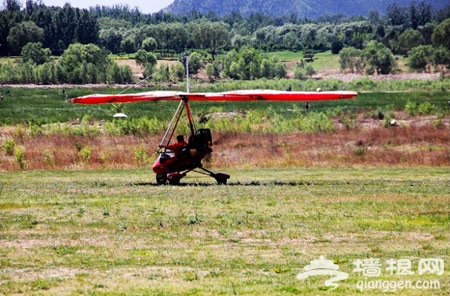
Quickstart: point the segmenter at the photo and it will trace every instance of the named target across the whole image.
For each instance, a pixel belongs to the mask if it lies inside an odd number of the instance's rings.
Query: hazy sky
[[[153,13],[157,12],[171,4],[175,0],[111,0],[92,0],[88,1],[84,0],[41,0],[47,6],[58,6],[62,7],[65,3],[69,3],[73,7],[84,8],[95,7],[96,5],[105,6],[111,6],[119,4],[122,5],[126,5],[132,8],[138,7],[142,13]]]

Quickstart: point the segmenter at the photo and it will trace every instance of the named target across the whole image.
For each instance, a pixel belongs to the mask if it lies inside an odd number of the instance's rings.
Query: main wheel
[[[218,173],[214,175],[214,177],[216,180],[219,186],[220,185],[226,185],[227,183],[227,181],[230,177],[230,175],[225,173]]]
[[[169,179],[169,184],[172,185],[180,185],[180,180],[179,178],[175,178],[170,180]]]
[[[156,174],[156,181],[157,185],[165,185],[167,182],[167,174]]]
[[[219,186],[220,185],[227,185],[227,179],[216,179],[216,180]]]

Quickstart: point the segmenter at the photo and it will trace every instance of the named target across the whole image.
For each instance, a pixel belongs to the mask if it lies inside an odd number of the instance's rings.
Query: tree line
[[[197,61],[198,67],[207,67],[208,76],[215,78],[222,76],[234,79],[255,79],[263,77],[284,77],[286,69],[277,60],[265,58],[263,52],[280,50],[301,51],[330,51],[340,55],[341,67],[343,71],[385,74],[395,70],[395,54],[409,56],[410,67],[419,71],[450,68],[450,5],[443,9],[435,10],[429,4],[412,2],[409,6],[389,5],[384,15],[372,10],[368,15],[350,18],[343,15],[323,16],[314,20],[300,19],[293,15],[282,17],[272,17],[260,14],[253,14],[244,17],[236,13],[221,17],[211,13],[204,15],[195,11],[177,16],[167,13],[143,14],[137,9],[131,9],[126,6],[95,7],[88,10],[71,7],[69,3],[61,7],[48,7],[39,2],[27,0],[23,9],[17,0],[6,0],[3,8],[0,12],[0,56],[20,56],[19,65],[6,64],[0,65],[0,83],[8,82],[65,83],[112,82],[125,83],[133,80],[130,69],[117,66],[108,54],[133,54],[146,69],[144,75],[157,77],[161,79],[182,79],[183,61],[169,69],[155,69],[157,59],[163,56],[180,57],[195,54],[191,57],[192,65]]]

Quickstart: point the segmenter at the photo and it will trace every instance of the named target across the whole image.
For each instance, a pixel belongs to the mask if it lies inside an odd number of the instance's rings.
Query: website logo
[[[332,276],[332,277],[324,282],[325,286],[332,287],[328,290],[335,290],[338,286],[337,282],[348,278],[349,274],[341,271],[339,271],[339,266],[333,263],[333,261],[324,259],[324,256],[320,256],[318,260],[314,260],[310,261],[310,264],[304,267],[305,272],[299,273],[296,277],[296,279],[301,280],[307,279],[308,277],[313,276],[323,275]]]
[[[407,258],[403,258],[383,260],[379,258],[364,258],[354,260],[351,264],[355,267],[352,269],[354,276],[358,279],[356,283],[356,288],[361,292],[369,290],[380,290],[384,292],[395,292],[399,290],[437,290],[441,289],[441,284],[439,280],[417,279],[417,276],[429,275],[442,276],[445,271],[444,260],[440,258],[424,258],[413,260]],[[338,282],[347,279],[350,273],[339,271],[340,267],[330,260],[326,260],[324,256],[320,256],[319,259],[311,260],[309,264],[304,267],[304,271],[297,275],[295,279],[304,280],[313,276],[330,276],[324,283],[325,287],[330,287],[329,290],[334,290],[339,286]],[[396,276],[395,280],[385,279],[386,275],[391,276]],[[415,281],[409,278],[415,276]]]

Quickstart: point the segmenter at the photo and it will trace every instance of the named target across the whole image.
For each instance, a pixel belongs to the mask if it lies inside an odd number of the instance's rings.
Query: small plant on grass
[[[384,128],[388,128],[392,127],[392,120],[390,115],[387,115],[386,117],[385,115],[382,125]]]
[[[48,166],[53,166],[55,163],[55,159],[53,153],[47,149],[44,152],[44,163]]]
[[[297,128],[302,132],[309,134],[319,133],[326,132],[332,132],[334,129],[334,123],[325,113],[321,112],[312,112],[303,118],[302,118],[297,121]]]
[[[421,115],[429,115],[435,113],[436,109],[434,105],[427,101],[420,104],[419,103],[418,109],[418,113]]]
[[[367,151],[367,147],[363,146],[358,146],[353,152],[354,155],[357,156],[361,156],[365,155]]]
[[[13,138],[7,138],[5,142],[2,146],[2,148],[6,153],[6,154],[11,156],[14,155],[15,147],[15,142]]]
[[[103,216],[106,217],[110,216],[110,213],[109,208],[105,207],[103,209]]]
[[[109,152],[104,152],[100,154],[99,158],[101,162],[103,167],[104,167],[108,164],[109,160],[111,157],[111,152],[107,151]]]
[[[148,161],[148,156],[146,152],[142,146],[140,146],[134,153],[134,157],[135,163],[139,166],[144,166]]]
[[[21,170],[25,169],[27,167],[27,163],[25,159],[25,155],[24,150],[20,147],[15,150],[14,154],[16,158],[16,160]]]
[[[410,101],[408,101],[405,106],[405,111],[411,116],[415,116],[418,112],[418,108],[417,103]]]
[[[85,163],[87,163],[89,160],[91,156],[91,147],[89,146],[84,146],[79,152],[79,157],[80,157],[82,162]]]

